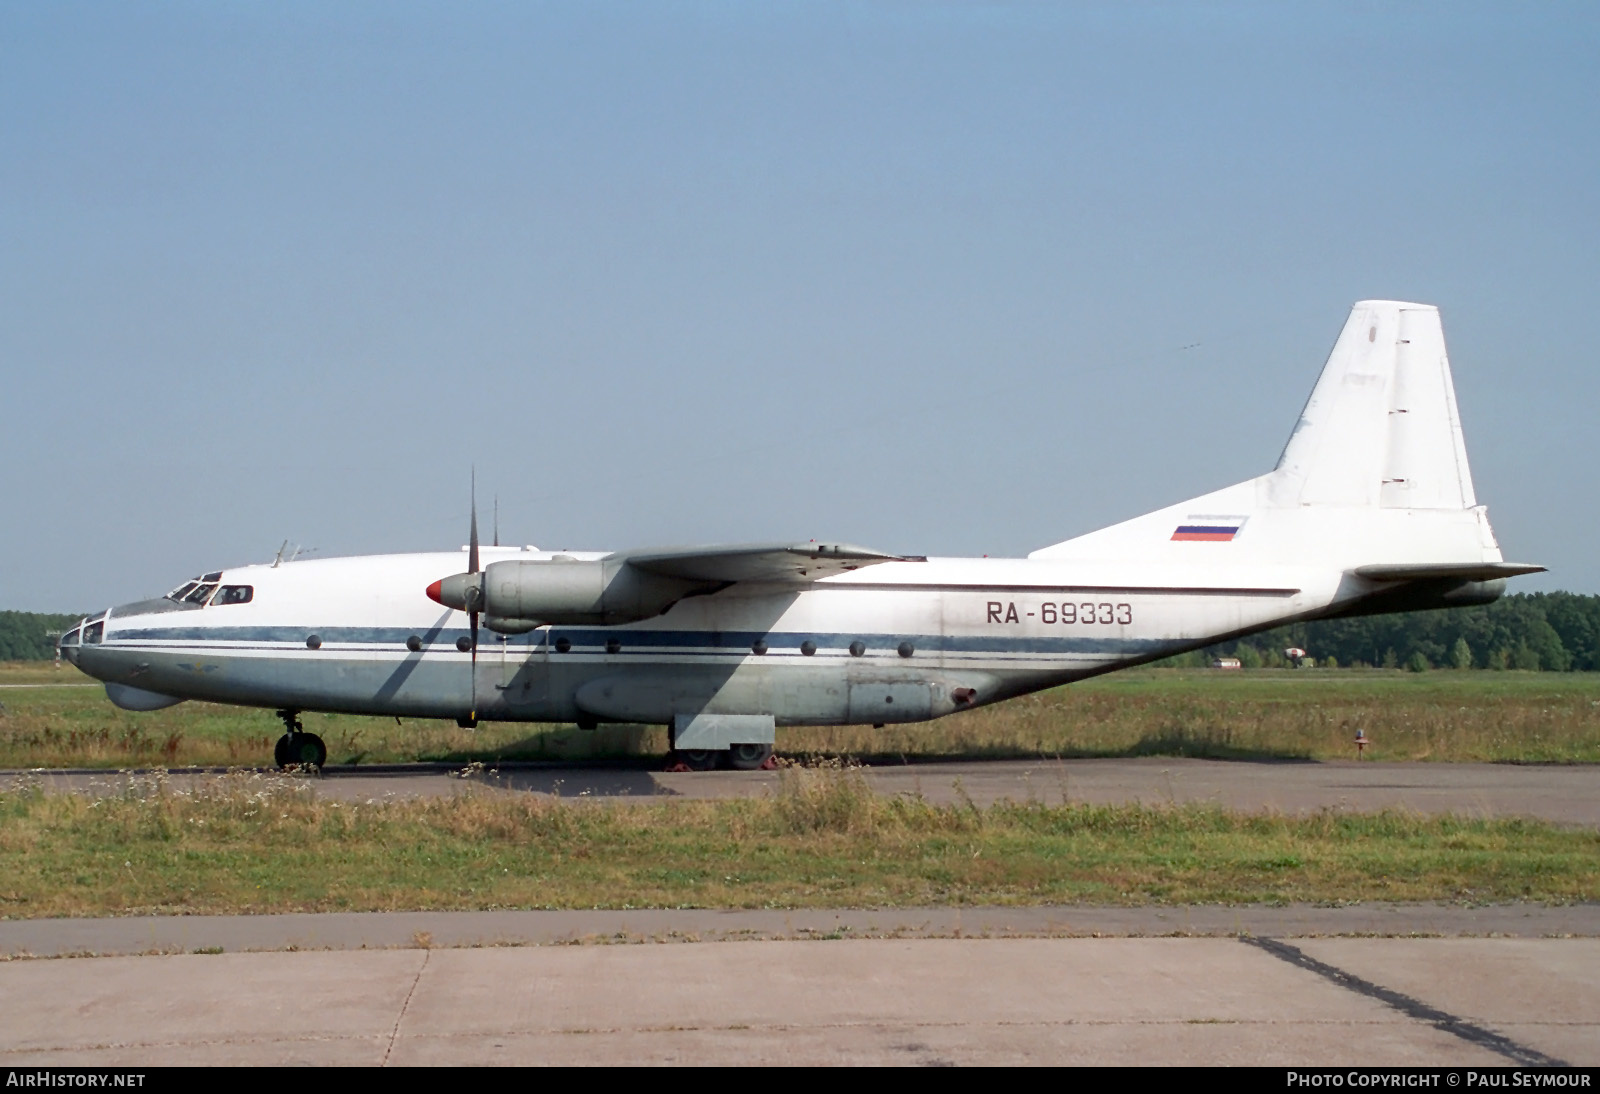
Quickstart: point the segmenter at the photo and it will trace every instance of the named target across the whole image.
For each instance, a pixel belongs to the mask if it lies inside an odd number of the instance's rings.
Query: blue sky
[[[1600,592],[1594,415],[1600,403],[1600,8],[1581,4],[33,4],[0,4],[0,608],[76,611],[162,591],[202,568],[269,559],[285,538],[330,555],[453,547],[465,541],[471,465],[485,511],[497,494],[505,541],[571,548],[825,536],[916,554],[1017,554],[1270,469],[1352,301],[1391,296],[1441,305],[1475,477],[1508,556],[1553,567],[1518,587]]]

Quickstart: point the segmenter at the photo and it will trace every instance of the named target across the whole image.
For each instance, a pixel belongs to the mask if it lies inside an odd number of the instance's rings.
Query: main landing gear
[[[772,746],[763,744],[737,744],[731,746],[725,755],[727,765],[734,770],[747,771],[770,769],[776,767]]]
[[[285,725],[286,732],[277,742],[274,749],[274,759],[280,769],[296,766],[309,766],[319,770],[324,766],[327,750],[323,740],[317,735],[304,732],[297,711],[286,709],[275,712]]]
[[[773,746],[764,744],[735,744],[724,750],[700,749],[678,749],[674,747],[670,753],[668,771],[710,771],[724,765],[734,770],[747,771],[770,769],[776,767]],[[673,733],[669,727],[669,740]]]

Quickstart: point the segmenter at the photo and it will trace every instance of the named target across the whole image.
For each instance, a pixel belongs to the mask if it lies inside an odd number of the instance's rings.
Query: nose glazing
[[[57,641],[57,652],[61,658],[75,665],[79,664],[79,655],[84,646],[92,646],[99,645],[103,638],[105,623],[110,614],[110,609],[97,615],[81,619],[78,624],[64,632]]]
[[[81,646],[84,621],[80,620],[79,624],[65,631],[58,639],[56,645],[56,652],[58,657],[76,665],[78,652]]]

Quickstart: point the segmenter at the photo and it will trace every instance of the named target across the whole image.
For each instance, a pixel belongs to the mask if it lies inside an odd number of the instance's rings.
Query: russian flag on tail
[[[1189,516],[1184,523],[1179,525],[1170,538],[1175,541],[1231,542],[1240,531],[1247,518],[1243,517],[1197,516]]]

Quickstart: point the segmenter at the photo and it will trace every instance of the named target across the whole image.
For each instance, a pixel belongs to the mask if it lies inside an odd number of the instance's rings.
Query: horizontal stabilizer
[[[1473,581],[1489,581],[1545,571],[1546,567],[1530,564],[1487,561],[1477,562],[1429,564],[1387,564],[1362,566],[1349,571],[1356,576],[1378,581],[1390,582],[1451,579]]]
[[[637,570],[660,576],[706,582],[769,582],[801,584],[883,562],[920,560],[847,544],[809,542],[800,544],[751,544],[669,549],[651,549],[623,552],[620,557]]]

